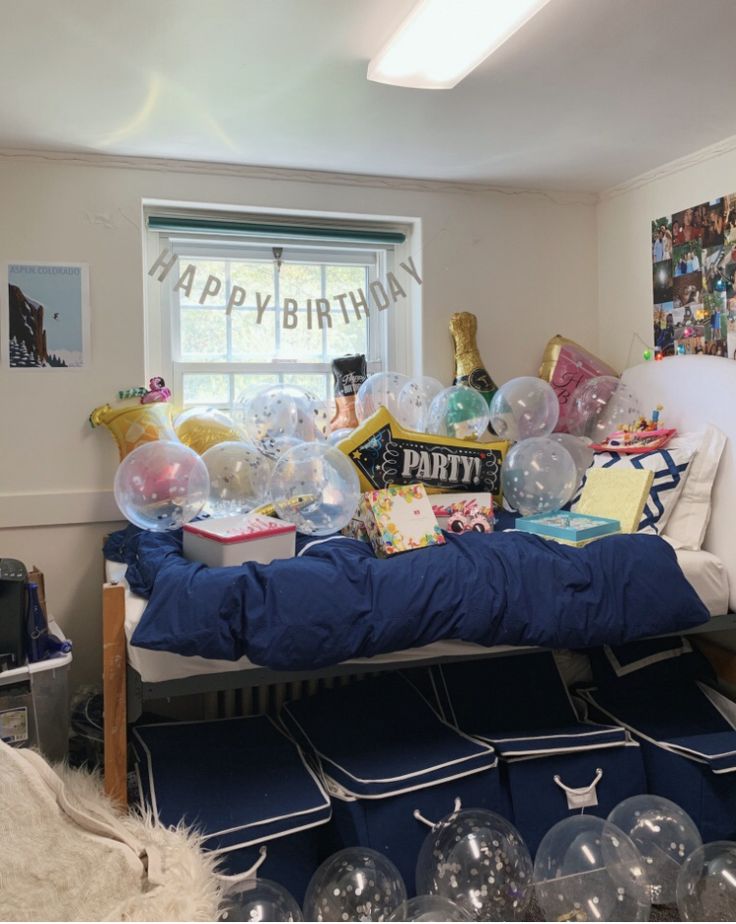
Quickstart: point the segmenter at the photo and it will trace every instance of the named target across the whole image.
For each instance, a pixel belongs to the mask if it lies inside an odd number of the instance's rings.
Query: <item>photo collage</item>
[[[653,270],[653,321],[655,354],[665,356],[699,353],[736,359],[736,192],[651,221],[651,255]]]

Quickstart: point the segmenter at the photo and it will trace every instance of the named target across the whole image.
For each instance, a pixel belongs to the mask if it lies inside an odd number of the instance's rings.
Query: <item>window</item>
[[[332,396],[331,360],[347,353],[365,353],[370,372],[396,366],[396,304],[379,311],[374,283],[385,284],[396,257],[392,243],[331,240],[312,241],[275,236],[202,234],[149,230],[148,267],[152,268],[157,256],[166,253],[165,263],[172,263],[163,280],[159,270],[149,282],[149,305],[156,304],[151,320],[160,319],[160,336],[148,326],[154,349],[149,349],[148,365],[152,375],[160,368],[182,406],[206,405],[225,409],[232,408],[242,394],[269,383],[296,384],[326,399]],[[363,294],[368,307],[367,313],[360,300]]]

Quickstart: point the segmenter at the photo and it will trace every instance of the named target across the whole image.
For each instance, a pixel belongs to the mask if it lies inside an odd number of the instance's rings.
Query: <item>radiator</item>
[[[259,714],[264,713],[275,717],[285,702],[301,699],[323,690],[339,687],[364,679],[365,674],[357,673],[336,677],[280,683],[219,692],[207,695],[206,710],[207,718],[226,718]]]

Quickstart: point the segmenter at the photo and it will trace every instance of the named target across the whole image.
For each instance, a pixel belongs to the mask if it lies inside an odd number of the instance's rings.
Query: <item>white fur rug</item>
[[[200,849],[198,837],[186,829],[170,830],[155,823],[150,816],[116,814],[95,777],[67,769],[52,769],[35,752],[14,749],[0,742],[0,920],[31,921],[216,921],[221,896],[212,859]]]

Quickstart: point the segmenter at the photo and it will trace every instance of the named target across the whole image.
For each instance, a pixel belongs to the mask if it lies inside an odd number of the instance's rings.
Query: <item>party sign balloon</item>
[[[479,391],[464,385],[455,385],[442,390],[432,401],[427,416],[427,433],[465,440],[478,440],[487,432],[489,420],[488,407],[485,399]]]
[[[512,921],[520,919],[530,901],[532,892],[532,864],[530,854],[519,833],[511,823],[495,813],[480,809],[455,811],[436,824],[425,839],[418,857],[416,875],[417,892],[441,896],[457,904],[475,920],[488,921]]]
[[[424,376],[411,379],[406,383],[399,394],[397,414],[398,420],[404,427],[417,432],[427,432],[429,409],[433,400],[443,389],[443,384],[433,377]]]
[[[451,922],[472,921],[471,917],[465,910],[455,903],[441,896],[435,895],[419,895],[400,905],[387,919],[388,921],[401,922],[416,922],[420,921],[433,922]]]
[[[507,455],[502,470],[502,487],[505,500],[511,508],[520,512],[523,516],[552,512],[560,509],[571,499],[578,483],[577,468],[570,453],[561,445],[547,436],[524,440],[512,446]]]
[[[204,462],[193,450],[178,442],[159,441],[142,444],[123,459],[117,470],[114,483],[114,496],[119,509],[128,520],[141,528],[154,531],[163,531],[178,528],[195,518],[202,510],[209,497],[209,476]]]
[[[628,798],[615,807],[609,815],[608,820],[615,824],[629,836],[638,848],[644,860],[652,904],[673,904],[676,900],[676,885],[678,874],[685,861],[702,843],[698,829],[690,816],[674,802],[655,795],[643,794]]]
[[[380,407],[384,407],[396,417],[399,412],[399,397],[402,390],[409,380],[407,375],[394,372],[381,372],[369,376],[362,384],[357,393],[355,405],[356,416],[359,421],[363,421],[376,412]]]
[[[248,437],[256,446],[271,449],[283,438],[310,442],[326,440],[330,431],[328,406],[324,401],[296,386],[279,384],[265,387],[245,399],[244,403],[237,408],[237,415]]]
[[[286,521],[294,523],[300,532],[312,535],[324,535],[340,530],[351,520],[360,500],[360,486],[357,473],[353,465],[339,449],[323,443],[303,443],[286,451],[278,458],[270,480],[270,494],[279,516]]]
[[[736,921],[736,841],[719,841],[706,844],[696,849],[681,867],[676,884],[677,908],[683,921],[708,921],[731,922]]]
[[[210,481],[209,512],[215,515],[235,515],[248,512],[267,500],[272,463],[250,443],[230,441],[220,443],[207,450],[202,456],[208,472]]]
[[[225,922],[300,922],[304,920],[300,908],[293,896],[281,885],[270,880],[258,878],[243,880],[226,891],[218,920]]]
[[[644,861],[635,845],[625,833],[608,821],[591,815],[577,814],[565,818],[550,829],[540,843],[534,863],[534,879],[536,897],[546,921],[648,921],[651,908]]]
[[[599,376],[585,381],[572,396],[572,407],[568,420],[568,430],[575,435],[589,438],[594,443],[601,443],[612,433],[618,430],[625,424],[632,424],[641,414],[640,404],[629,387],[619,379],[613,376]]]
[[[390,860],[378,852],[369,848],[355,847],[342,850],[332,855],[318,868],[308,886],[304,902],[304,914],[308,921],[385,921],[408,897],[400,872]]]
[[[213,446],[226,441],[236,441],[241,440],[243,435],[230,416],[218,409],[194,407],[187,410],[178,415],[174,422],[174,428],[180,441],[201,455]]]
[[[559,414],[559,404],[558,399],[552,387],[540,378],[525,376],[510,380],[500,387],[493,398],[490,407],[490,419],[491,425],[500,438],[507,439],[514,442],[533,437],[547,436],[553,431],[557,423]]]

